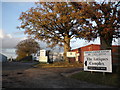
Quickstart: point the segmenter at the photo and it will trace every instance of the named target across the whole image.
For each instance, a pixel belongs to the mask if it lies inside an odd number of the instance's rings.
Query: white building
[[[53,61],[62,61],[63,59],[63,53],[55,53],[54,51],[53,56]]]
[[[62,61],[63,59],[63,53],[61,52],[55,52],[47,50],[39,50],[41,51],[35,54],[31,56],[33,56],[33,60],[39,61],[40,62],[49,62]],[[48,51],[49,51],[49,52],[48,53]]]

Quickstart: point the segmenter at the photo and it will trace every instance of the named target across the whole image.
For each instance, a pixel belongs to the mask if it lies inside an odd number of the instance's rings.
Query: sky
[[[32,2],[2,2],[1,4],[0,2],[0,6],[2,3],[2,11],[1,9],[2,15],[1,13],[2,21],[2,26],[0,26],[0,38],[2,41],[2,50],[1,52],[5,55],[9,57],[12,57],[10,56],[14,57],[16,56],[15,53],[15,48],[19,41],[20,42],[22,40],[26,39],[27,37],[22,30],[17,29],[16,27],[20,25],[20,21],[18,19],[22,11],[23,12],[24,12],[29,9],[29,8],[34,6],[34,3]]]
[[[11,57],[15,58],[16,57],[15,50],[16,45],[22,40],[26,39],[27,37],[28,36],[24,34],[24,30],[20,30],[16,28],[16,27],[20,25],[20,21],[18,19],[21,14],[21,12],[24,12],[30,8],[35,6],[33,0],[24,0],[26,1],[21,0],[21,2],[16,2],[17,0],[16,1],[14,0],[10,1],[12,0],[4,0],[4,1],[2,0],[2,2],[0,2],[0,43],[2,43],[2,50],[1,48],[0,53],[4,54],[5,55],[9,58]],[[98,37],[94,42],[92,41],[88,43],[87,41],[78,39],[72,39],[71,41],[71,45],[72,49],[78,48],[86,45],[93,44],[100,44],[100,41]],[[40,41],[39,40],[40,45],[42,48],[46,48],[47,45],[44,42]]]

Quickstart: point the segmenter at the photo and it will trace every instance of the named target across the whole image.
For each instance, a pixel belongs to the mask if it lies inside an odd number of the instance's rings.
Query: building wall
[[[0,62],[6,62],[7,61],[7,57],[4,55],[0,53]]]
[[[112,62],[115,64],[113,65],[117,65],[120,64],[120,46],[118,46],[114,45],[112,48]]]
[[[93,51],[100,50],[100,45],[96,44],[92,44],[90,45],[86,45],[88,46],[81,47],[77,49],[71,50],[73,52],[79,53],[78,60],[78,61],[83,63],[84,61],[84,51]],[[114,45],[112,47],[112,61],[114,64],[118,64],[119,61],[120,63],[120,51],[119,53],[120,49],[120,46]]]
[[[87,51],[91,51],[100,50],[100,45],[98,45],[92,44],[87,46],[81,47],[80,58],[80,60],[83,64],[84,60],[84,52]]]
[[[73,62],[76,60],[76,61],[81,62],[80,60],[80,56],[81,50],[80,48],[76,49],[70,51],[72,52],[76,52],[76,54],[77,54],[75,58],[69,58],[70,61]]]

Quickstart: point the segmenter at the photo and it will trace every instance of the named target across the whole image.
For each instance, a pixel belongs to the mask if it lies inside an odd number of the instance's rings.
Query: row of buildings
[[[83,63],[84,61],[84,51],[93,51],[100,50],[100,45],[96,44],[92,44],[85,46],[75,49],[71,50],[71,52],[76,52],[76,57],[69,60],[72,62],[77,61]],[[118,63],[120,60],[119,61],[120,57],[120,51],[119,53],[120,49],[120,44],[119,46],[117,45],[113,45],[112,48],[112,61],[114,64],[118,64]]]
[[[75,61],[82,63],[84,63],[84,52],[87,51],[93,51],[100,50],[100,45],[98,44],[91,44],[86,46],[84,46],[76,49],[72,49],[70,52],[74,52],[75,53],[74,57],[67,57],[69,58],[69,62],[77,62]],[[120,46],[116,45],[113,45],[112,48],[112,61],[114,64],[118,64],[120,58],[119,54],[120,56],[120,51],[119,53],[120,49]],[[49,58],[48,62],[50,60],[54,62],[56,61],[60,61],[63,60],[63,53],[58,53],[52,52],[51,54],[50,52],[48,58],[49,56],[48,60]],[[41,60],[38,58],[39,61],[43,61]]]
[[[71,52],[76,52],[76,57],[68,59],[70,60],[70,62],[74,62],[77,61],[83,63],[84,61],[84,51],[93,51],[100,50],[100,45],[96,44],[92,44],[85,46],[75,49],[71,50]],[[120,51],[119,53],[120,49],[120,44],[119,46],[117,45],[113,45],[112,48],[112,61],[114,64],[118,64],[118,63],[120,60],[119,61],[120,57]],[[50,59],[52,59],[53,63],[55,61],[59,61],[63,59],[63,53],[54,53],[56,52],[50,54]],[[6,62],[7,60],[7,56],[4,55],[0,53],[0,62]],[[35,60],[35,59],[39,60],[39,56],[40,55],[36,56],[37,57],[33,59]]]

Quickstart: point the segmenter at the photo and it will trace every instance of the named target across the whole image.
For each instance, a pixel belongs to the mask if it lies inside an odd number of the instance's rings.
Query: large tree
[[[111,48],[112,44],[113,38],[119,38],[120,36],[120,27],[119,29],[120,25],[120,1],[118,2],[100,2],[102,3],[94,2],[85,2],[81,3],[75,2],[71,2],[72,4],[75,8],[80,10],[81,11],[81,15],[85,17],[84,19],[83,17],[84,22],[85,22],[87,23],[82,26],[83,31],[87,33],[87,35],[86,39],[90,40],[92,39],[96,39],[94,38],[100,37],[101,49],[106,49]]]
[[[76,35],[77,31],[78,30],[74,29],[74,26],[77,25],[78,21],[76,20],[81,19],[80,12],[80,10],[76,10],[73,6],[67,3],[63,2],[37,2],[36,5],[37,6],[33,8],[33,7],[27,11],[22,13],[19,19],[21,20],[21,26],[18,27],[24,29],[25,29],[25,33],[29,35],[31,35],[35,38],[46,42],[48,43],[50,47],[52,47],[56,45],[64,46],[64,60],[67,60],[66,53],[67,52],[70,50],[70,40]]]
[[[40,45],[37,43],[39,42],[37,42],[33,39],[27,39],[22,41],[21,41],[17,44],[16,49],[16,54],[18,55],[17,58],[18,60],[23,58],[27,56],[32,56],[30,55],[35,54],[39,51],[37,50],[40,50]]]

